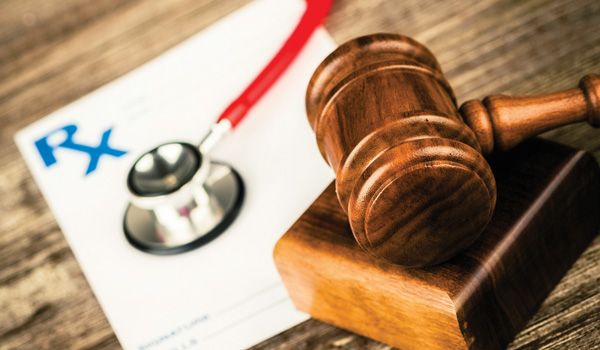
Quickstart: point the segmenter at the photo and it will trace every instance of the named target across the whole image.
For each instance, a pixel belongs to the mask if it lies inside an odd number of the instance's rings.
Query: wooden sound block
[[[428,268],[407,268],[378,260],[359,248],[354,239],[331,184],[279,241],[275,247],[274,258],[285,285],[296,307],[317,319],[402,349],[503,349],[525,324],[563,275],[600,230],[600,171],[594,158],[588,153],[536,138],[509,152],[489,158],[498,186],[497,206],[488,227],[476,243],[448,262]]]

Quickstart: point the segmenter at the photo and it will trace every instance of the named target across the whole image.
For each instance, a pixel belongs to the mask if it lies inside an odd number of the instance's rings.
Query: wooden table
[[[243,5],[249,0],[181,0],[163,1],[141,0],[3,0],[0,6],[0,349],[64,349],[69,348],[112,349],[120,346],[13,141],[14,133],[32,122],[98,88],[151,59]],[[492,92],[518,94],[540,93],[570,88],[576,85],[579,77],[588,72],[600,73],[600,0],[567,1],[435,0],[338,0],[325,25],[338,43],[356,36],[382,31],[403,33],[424,42],[437,56],[460,101],[481,97]],[[509,349],[577,349],[600,348],[600,238],[597,238],[571,269],[511,345]],[[252,349],[385,349],[389,347],[314,320],[310,320],[258,345]],[[546,137],[592,152],[600,160],[600,132],[582,124],[547,133]]]

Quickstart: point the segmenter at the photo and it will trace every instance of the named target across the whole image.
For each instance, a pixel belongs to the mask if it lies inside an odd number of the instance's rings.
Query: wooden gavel
[[[458,110],[453,90],[444,77],[435,56],[423,45],[408,37],[391,34],[377,34],[354,39],[342,45],[323,61],[312,77],[307,90],[306,103],[308,119],[315,133],[321,153],[336,174],[336,191],[340,204],[347,215],[355,238],[361,247],[375,256],[402,265],[415,267],[433,265],[447,260],[477,240],[491,218],[496,203],[496,182],[484,156],[495,150],[508,150],[526,138],[563,125],[587,120],[593,126],[600,127],[600,76],[590,74],[582,78],[577,88],[557,93],[527,97],[492,95],[481,101],[476,100],[466,101]]]

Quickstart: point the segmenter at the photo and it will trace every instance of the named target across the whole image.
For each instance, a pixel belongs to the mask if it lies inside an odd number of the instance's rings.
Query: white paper
[[[290,68],[236,129],[214,148],[210,157],[231,164],[243,177],[248,192],[240,215],[227,231],[209,244],[187,253],[169,256],[157,256],[138,251],[127,242],[122,229],[122,222],[128,199],[125,178],[133,162],[144,152],[167,141],[198,143],[221,112],[240,93],[277,51],[296,25],[305,8],[304,1],[263,0],[251,3],[168,52],[121,78],[40,120],[17,133],[16,141],[121,343],[127,349],[151,350],[158,349],[239,349],[251,346],[308,318],[294,308],[274,266],[272,252],[275,243],[334,177],[320,156],[305,115],[304,96],[308,80],[318,65],[336,45],[322,28],[318,30]],[[101,154],[96,170],[85,176],[91,157],[86,153],[65,148],[54,148],[55,164],[47,167],[35,142],[70,123],[78,127],[72,142],[97,147],[104,131],[112,128],[108,143],[111,148],[127,151],[122,157]],[[47,140],[47,144],[58,145],[65,139],[65,131],[53,133]]]

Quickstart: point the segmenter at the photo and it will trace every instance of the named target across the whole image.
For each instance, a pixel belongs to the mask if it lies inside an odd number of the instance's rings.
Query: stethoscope
[[[210,160],[207,155],[212,147],[224,136],[236,127],[255,103],[264,95],[295,58],[306,42],[328,13],[332,0],[307,0],[306,10],[293,32],[275,56],[239,97],[228,106],[198,145],[179,142],[173,142],[161,145],[149,151],[136,160],[126,178],[131,200],[124,217],[124,231],[128,241],[137,248],[143,251],[156,254],[173,254],[191,250],[211,241],[225,231],[235,219],[240,211],[245,194],[245,187],[241,177],[230,165]]]

